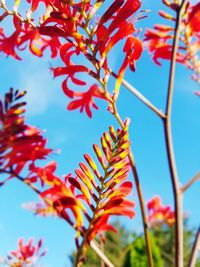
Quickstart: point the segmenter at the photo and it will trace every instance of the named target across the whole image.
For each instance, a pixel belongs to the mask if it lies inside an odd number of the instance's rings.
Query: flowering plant
[[[78,1],[64,0],[28,0],[23,3],[18,0],[14,4],[1,0],[0,4],[2,28],[0,26],[0,52],[17,60],[22,60],[21,52],[27,49],[34,55],[41,58],[48,49],[52,59],[60,59],[58,67],[50,67],[54,77],[64,76],[61,86],[65,96],[70,99],[66,109],[71,111],[78,109],[92,119],[93,112],[92,108],[98,109],[95,99],[103,100],[107,105],[107,110],[111,114],[118,124],[117,129],[112,126],[103,134],[100,140],[101,145],[93,144],[95,158],[87,153],[84,156],[85,161],[80,163],[78,168],[73,172],[61,177],[56,174],[57,162],[50,162],[44,166],[40,163],[53,153],[53,149],[47,148],[47,141],[43,134],[38,128],[30,126],[25,120],[25,102],[20,100],[26,93],[12,89],[0,100],[0,174],[8,176],[0,181],[0,186],[4,186],[9,180],[16,179],[26,184],[39,196],[41,201],[27,206],[36,213],[43,216],[54,215],[61,218],[77,231],[75,241],[77,249],[76,266],[80,266],[87,260],[86,256],[89,245],[95,251],[105,264],[113,266],[94,239],[97,235],[101,236],[106,231],[117,231],[110,223],[110,219],[113,215],[135,217],[135,204],[132,199],[132,191],[133,183],[128,179],[130,169],[132,172],[142,217],[148,263],[150,267],[154,266],[151,247],[150,225],[165,223],[169,226],[175,224],[175,267],[183,267],[183,209],[182,201],[183,193],[200,177],[199,172],[182,187],[177,172],[172,139],[171,120],[175,70],[176,62],[180,63],[193,71],[192,78],[195,82],[199,83],[200,64],[198,58],[200,35],[199,19],[200,15],[200,4],[194,5],[187,0],[163,0],[165,5],[173,15],[160,10],[160,15],[168,21],[167,25],[156,24],[153,30],[147,28],[142,39],[141,30],[136,27],[141,19],[146,17],[147,11],[141,11],[142,4],[140,0],[116,0],[111,3],[104,0],[91,1],[87,0]],[[123,120],[119,114],[117,105],[122,85],[130,91],[145,105],[156,114],[163,124],[172,188],[174,195],[174,208],[162,204],[158,196],[149,201],[147,207],[149,215],[146,215],[144,200],[138,172],[131,147],[131,141],[129,137],[129,130],[130,118]],[[170,60],[170,67],[168,89],[165,113],[157,108],[139,91],[126,81],[124,77],[127,70],[133,72],[137,70],[136,66],[146,46],[149,50],[155,63],[161,65],[161,59]],[[121,59],[115,72],[111,68],[112,53],[117,47],[121,47]],[[195,262],[198,243],[191,252],[191,262]],[[12,32],[8,34],[5,22],[10,19],[12,26]],[[28,8],[23,16],[24,9],[23,4]],[[114,84],[110,85],[111,79],[115,79]],[[200,95],[198,90],[195,95]]]

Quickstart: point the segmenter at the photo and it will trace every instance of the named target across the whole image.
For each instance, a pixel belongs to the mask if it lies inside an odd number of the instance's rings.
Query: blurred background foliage
[[[112,224],[118,230],[118,234],[111,232],[107,232],[105,236],[102,240],[98,240],[105,253],[111,261],[116,267],[144,267],[148,266],[145,245],[144,236],[140,234],[135,232],[131,232],[124,227],[118,220]],[[173,227],[169,227],[165,225],[156,225],[151,231],[151,238],[153,255],[155,267],[174,267],[174,231]],[[187,267],[192,248],[192,246],[196,232],[196,230],[188,226],[188,222],[189,221],[185,220],[184,225],[184,267]],[[87,256],[87,262],[82,266],[87,267],[106,267],[103,262],[101,262],[94,252],[89,248]],[[74,251],[70,257],[70,260],[73,267],[74,259],[76,254]],[[195,267],[200,267],[200,256],[198,261]]]

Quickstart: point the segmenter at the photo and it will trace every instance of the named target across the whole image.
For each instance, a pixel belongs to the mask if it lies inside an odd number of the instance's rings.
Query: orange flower
[[[74,223],[78,230],[83,224],[83,218],[82,213],[85,212],[85,209],[81,202],[75,195],[73,191],[70,187],[68,181],[68,176],[65,182],[54,174],[58,165],[54,162],[51,162],[44,167],[38,167],[33,164],[30,165],[30,173],[27,179],[30,183],[36,183],[39,179],[44,190],[40,192],[40,196],[43,200],[43,203],[36,204],[34,212],[37,214],[44,216],[51,215],[56,215],[61,217],[65,219],[71,223],[71,219],[72,220],[68,214],[67,209],[71,210],[74,216],[75,221]],[[34,209],[34,206],[31,207]]]
[[[117,0],[110,4],[110,5],[93,28],[89,28],[92,17],[102,4],[102,1],[98,1],[94,4],[89,1],[67,1],[53,0],[49,1],[45,0],[26,0],[30,5],[30,9],[27,14],[27,19],[23,19],[20,15],[13,14],[13,24],[15,29],[14,33],[10,37],[6,37],[0,28],[0,51],[17,59],[21,59],[17,53],[17,50],[23,50],[28,46],[31,53],[38,57],[42,57],[45,50],[49,48],[51,51],[51,57],[54,58],[59,54],[65,66],[55,68],[51,68],[55,77],[67,75],[62,84],[62,89],[67,96],[75,99],[69,103],[68,107],[69,111],[78,108],[82,111],[85,110],[88,116],[92,117],[91,106],[97,109],[97,107],[93,100],[94,96],[106,100],[106,97],[101,94],[97,85],[93,84],[85,92],[77,92],[69,85],[72,81],[72,86],[85,86],[86,82],[78,77],[78,74],[85,73],[99,82],[108,80],[110,73],[110,69],[108,65],[108,54],[117,43],[124,39],[127,44],[125,50],[125,59],[119,71],[118,87],[128,64],[133,71],[135,68],[135,61],[140,58],[135,53],[141,54],[141,44],[138,39],[132,36],[136,31],[134,27],[133,16],[141,5],[141,0]],[[40,17],[39,26],[35,26],[34,19],[30,18],[33,12],[38,9],[40,3],[45,5],[45,13]],[[72,62],[72,56],[78,56],[81,54],[90,66],[89,68],[85,63],[79,64]],[[16,13],[19,4],[18,0],[14,7]],[[104,69],[99,73],[105,77],[99,77],[98,69]],[[8,14],[2,15],[2,21]]]
[[[161,65],[159,59],[163,59],[170,60],[172,55],[172,44],[168,43],[172,40],[173,37],[170,32],[171,31],[171,27],[167,27],[164,25],[156,25],[154,26],[155,30],[147,29],[146,33],[145,34],[145,41],[148,41],[149,52],[153,54],[152,58],[154,62],[158,65]],[[177,62],[185,64],[186,60],[185,55],[180,52],[177,52],[176,60]]]
[[[183,12],[180,23],[181,30],[180,33],[180,40],[176,56],[176,61],[183,64],[188,68],[194,70],[194,75],[192,75],[192,79],[200,83],[199,74],[199,62],[198,55],[200,44],[200,4],[198,3],[193,6],[188,2],[185,6],[185,10],[182,10]],[[171,60],[172,56],[172,51],[173,49],[172,44],[174,36],[174,26],[164,25],[160,24],[154,26],[154,29],[147,29],[145,35],[145,39],[148,45],[149,51],[152,55],[152,59],[156,64],[161,65],[159,59]],[[163,0],[163,3],[169,8],[177,13],[180,8],[179,4],[174,3],[167,0]],[[176,21],[175,17],[165,12],[161,11],[160,10],[159,15],[166,19],[170,21],[170,25],[171,25],[171,21]]]
[[[28,243],[26,244],[24,244],[24,240],[23,239],[19,239],[18,244],[18,249],[11,251],[7,257],[9,266],[12,267],[21,267],[25,266],[29,267],[33,266],[37,262],[39,258],[45,256],[46,252],[46,250],[45,250],[42,252],[40,252],[42,246],[42,242],[41,238],[35,246],[33,243],[33,239],[30,239]]]
[[[161,197],[155,196],[147,203],[147,208],[149,213],[148,217],[148,221],[152,227],[158,224],[158,225],[162,224],[173,225],[175,222],[175,216],[174,212],[170,206],[163,206],[163,205],[160,198]]]
[[[84,92],[75,92],[74,95],[76,98],[77,99],[73,100],[68,104],[67,109],[69,110],[73,110],[79,108],[80,108],[80,112],[83,112],[84,108],[86,112],[88,116],[88,117],[92,118],[91,106],[96,109],[98,109],[98,106],[95,104],[93,99],[94,97],[99,98],[106,100],[106,97],[102,94],[100,92],[100,88],[97,86],[99,85],[93,84],[88,91]]]
[[[126,55],[123,63],[119,70],[116,81],[115,92],[115,96],[117,96],[125,72],[128,66],[130,66],[131,71],[135,71],[135,62],[139,59],[141,55],[143,50],[141,41],[137,38],[133,36],[129,36],[127,39],[123,49]]]

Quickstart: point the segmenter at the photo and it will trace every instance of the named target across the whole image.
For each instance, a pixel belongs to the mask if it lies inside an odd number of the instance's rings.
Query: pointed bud
[[[106,169],[106,165],[104,160],[103,157],[102,153],[98,145],[96,144],[94,144],[93,147],[95,153],[97,157],[103,168],[104,169]]]

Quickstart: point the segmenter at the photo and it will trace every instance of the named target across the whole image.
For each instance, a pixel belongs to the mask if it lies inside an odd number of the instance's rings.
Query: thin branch
[[[95,241],[91,241],[89,245],[93,250],[99,257],[101,260],[105,262],[108,267],[114,267],[114,266],[99,247]],[[16,177],[18,180],[24,183],[32,189],[36,194],[40,195],[41,192],[29,182],[28,183],[28,179],[22,177],[14,173],[15,172],[11,170],[9,171],[2,169],[0,169],[0,173],[4,173],[9,174]],[[61,214],[61,217],[59,217],[63,219],[72,226],[74,230],[76,230],[74,225],[72,221],[71,221],[65,216]],[[82,236],[82,231],[81,234]],[[1,183],[0,185],[1,187]]]
[[[107,266],[108,267],[115,267],[108,259],[99,247],[95,241],[90,241],[90,246],[96,253],[99,257]]]
[[[149,267],[153,267],[154,266],[152,252],[150,241],[150,234],[148,226],[147,219],[145,211],[145,205],[143,196],[141,188],[138,174],[133,154],[130,149],[129,158],[129,159],[131,167],[135,182],[141,211],[143,227],[145,239],[147,253],[148,265]],[[114,104],[113,102],[113,114],[118,122],[123,129],[124,125],[118,113],[115,102]]]
[[[18,179],[20,181],[24,183],[30,187],[33,191],[39,195],[40,195],[41,192],[34,186],[27,180],[29,179],[23,178],[14,172],[14,170],[12,170],[12,169],[8,171],[9,170],[0,169],[0,173],[5,173],[10,175],[13,177],[9,177],[0,183],[0,186],[4,185],[6,182],[10,180],[14,177]]]
[[[199,172],[193,177],[183,186],[181,188],[182,193],[183,193],[191,186],[198,180],[200,179],[200,172]]]
[[[190,260],[188,266],[189,267],[195,267],[196,262],[197,262],[198,257],[198,253],[200,250],[200,226],[199,228],[196,235],[194,243],[192,250],[191,257],[190,255]]]
[[[171,121],[171,115],[172,105],[174,86],[175,71],[176,61],[176,57],[178,49],[178,45],[180,33],[181,16],[182,10],[186,1],[187,0],[183,0],[177,12],[177,15],[175,29],[175,34],[173,42],[172,55],[170,67],[169,83],[168,88],[168,92],[166,110],[166,118],[164,121],[164,128],[166,145],[170,172],[173,190],[174,196],[175,215],[176,219],[175,226],[175,267],[183,267],[183,228],[182,205],[182,196],[179,184],[179,181],[177,173],[175,158],[172,138]]]
[[[161,256],[166,259],[167,262],[171,265],[175,264],[174,263],[174,260],[169,256],[171,255],[168,255],[163,249],[161,252]]]
[[[144,104],[149,108],[162,119],[166,118],[165,117],[165,114],[160,110],[155,107],[149,100],[134,87],[127,81],[124,79],[123,78],[122,83],[126,88],[127,89],[133,94]],[[111,70],[111,75],[116,78],[117,78],[117,74],[112,71]]]
[[[17,8],[13,9],[13,11],[10,11],[7,7],[5,1],[1,0],[0,3],[0,8],[1,8],[5,11],[7,15],[11,16],[15,16],[23,23],[25,22],[29,24],[34,28],[38,28],[36,26],[32,21],[30,17],[30,12],[31,11],[27,12],[26,17],[26,19],[25,19],[18,13]]]

